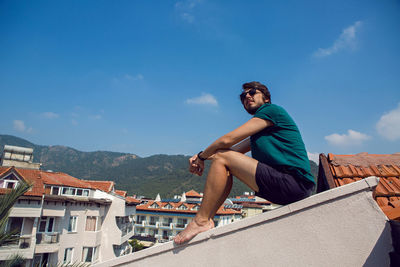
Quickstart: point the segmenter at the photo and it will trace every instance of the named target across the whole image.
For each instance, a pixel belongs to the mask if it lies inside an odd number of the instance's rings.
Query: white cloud
[[[144,78],[145,77],[141,74],[139,74],[133,75],[133,76],[129,74],[125,74],[124,77],[125,79],[135,81],[139,80],[143,80]]]
[[[14,120],[13,122],[13,126],[16,131],[26,133],[30,133],[32,132],[32,128],[31,127],[27,128],[24,122],[25,121],[19,120]]]
[[[385,138],[389,140],[394,141],[400,139],[400,102],[397,107],[397,108],[394,109],[383,115],[382,115],[380,119],[376,125],[376,128],[379,134]]]
[[[188,99],[184,102],[187,104],[205,105],[218,106],[218,103],[216,99],[213,95],[205,93],[204,92],[201,96],[193,98]]]
[[[98,120],[102,119],[102,116],[98,114],[97,115],[93,115],[89,116],[89,118],[94,120]]]
[[[59,114],[52,112],[45,112],[41,114],[44,118],[50,119],[54,119],[59,117]]]
[[[117,76],[112,79],[112,82],[116,85],[120,85],[118,86],[130,84],[130,82],[134,82],[144,80],[144,78],[143,74],[138,73],[133,75],[126,73],[127,74],[119,75]]]
[[[78,124],[77,120],[73,119],[71,120],[71,124],[75,126],[78,125]]]
[[[319,48],[314,54],[315,57],[324,57],[329,56],[341,50],[349,48],[351,49],[355,49],[356,45],[356,36],[357,30],[361,27],[362,23],[361,21],[357,21],[352,25],[344,29],[339,38],[335,40],[332,46],[327,48]]]
[[[307,153],[309,160],[311,160],[315,162],[317,164],[319,164],[319,154],[321,153],[313,153],[307,152]]]
[[[370,139],[371,137],[365,134],[349,129],[347,133],[348,134],[343,134],[341,135],[336,133],[326,136],[325,137],[329,144],[333,145],[342,146],[360,145],[365,141]]]
[[[197,5],[203,1],[201,0],[186,0],[184,1],[180,1],[176,2],[175,7],[176,12],[178,13],[182,20],[183,20],[189,23],[193,23],[195,20],[194,10]]]

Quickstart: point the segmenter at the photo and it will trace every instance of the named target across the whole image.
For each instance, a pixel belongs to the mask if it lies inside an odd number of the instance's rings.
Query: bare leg
[[[255,171],[258,162],[255,160],[240,153],[229,150],[224,150],[217,153],[213,156],[213,161],[209,171],[205,186],[203,198],[201,206],[196,216],[188,225],[186,229],[177,235],[174,239],[175,243],[181,244],[190,240],[199,233],[206,231],[214,227],[212,219],[218,209],[223,203],[230,192],[232,185],[232,176],[228,174],[228,170],[232,174],[240,179],[252,189],[258,192],[258,187],[255,180]]]

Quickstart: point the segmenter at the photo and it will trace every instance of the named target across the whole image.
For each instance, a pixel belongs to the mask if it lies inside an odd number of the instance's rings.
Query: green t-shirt
[[[293,120],[289,115],[282,107],[272,104],[266,103],[258,109],[254,115],[255,117],[271,121],[274,125],[270,126],[259,132],[251,136],[251,147],[252,157],[259,161],[264,163],[279,170],[284,170],[296,177],[307,179],[315,183],[314,178],[310,171],[310,165],[306,150],[300,133],[298,128]]]

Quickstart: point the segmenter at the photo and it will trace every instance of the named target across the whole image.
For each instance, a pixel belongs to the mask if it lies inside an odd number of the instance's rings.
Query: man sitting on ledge
[[[316,183],[310,171],[310,166],[306,150],[299,131],[293,120],[283,108],[271,103],[271,96],[267,87],[259,82],[244,83],[240,99],[245,109],[249,114],[254,115],[251,119],[236,129],[219,138],[204,150],[189,159],[189,169],[191,173],[201,176],[204,169],[204,160],[212,160],[205,186],[203,198],[200,208],[195,217],[182,232],[173,239],[176,244],[181,244],[190,240],[198,234],[214,227],[213,218],[230,193],[232,185],[232,176],[236,177],[253,190],[255,194],[274,203],[284,205],[309,197]],[[251,150],[252,158],[244,155]]]

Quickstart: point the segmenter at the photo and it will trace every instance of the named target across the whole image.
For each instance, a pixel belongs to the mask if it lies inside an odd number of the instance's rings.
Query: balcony
[[[53,232],[51,233],[37,233],[36,236],[36,244],[51,244],[58,243],[59,241],[59,233],[57,232]]]
[[[13,242],[7,245],[0,247],[0,260],[5,260],[12,254],[17,253],[22,256],[26,259],[31,259],[33,258],[34,250],[33,239],[32,235],[22,235],[17,239]]]
[[[183,229],[187,227],[187,222],[186,224],[180,223],[176,223],[174,227],[176,229]]]
[[[147,221],[143,220],[139,221],[138,220],[135,224],[135,226],[143,227],[147,225]]]
[[[162,225],[161,223],[160,228],[165,229],[173,229],[173,223],[171,222],[162,222]]]
[[[157,221],[150,221],[147,226],[151,228],[159,228],[161,223]]]
[[[37,233],[36,236],[36,242],[35,253],[53,253],[58,252],[59,248],[59,237],[60,233],[56,232],[52,232],[50,233]]]

